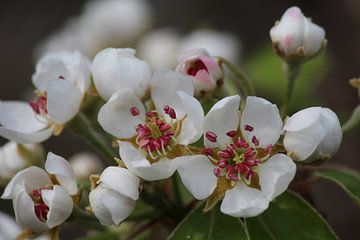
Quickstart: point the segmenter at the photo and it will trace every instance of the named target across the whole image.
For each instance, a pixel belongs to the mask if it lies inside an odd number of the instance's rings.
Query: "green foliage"
[[[270,204],[270,207],[264,213],[257,217],[247,219],[246,221],[251,240],[286,240],[290,239],[295,240],[328,240],[337,239],[337,237],[325,221],[313,207],[298,195],[290,192],[286,192],[280,196]]]
[[[286,90],[286,86],[285,75],[282,68],[282,61],[273,51],[269,45],[266,45],[261,48],[244,63],[244,68],[248,73],[258,93],[278,104],[282,102],[285,96]],[[314,91],[327,71],[329,64],[329,56],[326,54],[322,54],[306,63],[305,63],[295,84],[295,89],[292,102],[292,111],[312,104],[312,103],[320,101],[314,95]]]
[[[331,181],[335,183],[341,187],[353,200],[359,207],[360,205],[360,174],[357,172],[347,169],[336,169],[332,170],[324,170],[316,172],[316,175],[320,177]]]
[[[246,235],[245,230],[242,223],[240,219],[228,216],[221,213],[218,206],[211,211],[207,213],[203,213],[204,204],[201,204],[188,215],[184,219],[173,232],[169,237],[168,240],[182,240],[186,239],[193,240],[213,240],[220,239],[225,240],[229,239],[246,240],[248,239]]]

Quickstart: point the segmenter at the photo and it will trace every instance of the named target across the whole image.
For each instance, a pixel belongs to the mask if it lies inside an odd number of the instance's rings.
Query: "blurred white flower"
[[[13,218],[1,212],[0,213],[0,240],[7,240],[16,239],[17,236],[21,233],[21,229],[16,223]]]
[[[44,155],[44,151],[41,145],[35,144],[31,144],[19,145],[14,142],[8,142],[0,148],[0,181],[5,181],[9,179],[15,175],[19,171],[30,165],[37,163],[42,163]]]
[[[69,161],[76,176],[80,179],[85,179],[87,180],[92,174],[96,174],[101,172],[103,168],[103,164],[100,158],[96,155],[91,153],[85,152],[81,153],[79,153],[73,156],[69,159]]]
[[[36,143],[41,142],[47,139],[53,134],[60,134],[63,126],[77,114],[85,94],[90,86],[90,64],[89,60],[78,52],[63,52],[59,53],[46,55],[39,60],[36,66],[36,70],[32,77],[33,83],[37,89],[36,91],[37,97],[35,100],[28,103],[20,101],[4,101],[0,102],[0,135],[5,138],[22,144],[29,143]]]
[[[204,140],[206,156],[196,156],[179,164],[178,171],[185,186],[197,199],[204,199],[214,194],[221,194],[217,198],[223,198],[220,210],[224,213],[236,217],[252,217],[258,215],[268,208],[270,201],[285,191],[295,175],[296,166],[290,157],[284,154],[272,154],[272,148],[279,138],[282,128],[282,121],[277,107],[266,100],[258,97],[247,97],[245,108],[241,115],[241,119],[238,111],[240,103],[240,96],[229,96],[216,103],[207,114],[204,121]]]
[[[56,32],[39,45],[36,52],[38,56],[48,52],[54,52],[66,50],[78,50],[89,57],[93,57],[100,50],[107,47],[124,47],[130,45],[152,25],[152,18],[153,14],[150,4],[145,0],[98,0],[94,1],[88,1],[84,8],[83,13],[67,22],[64,27]]]
[[[188,35],[181,40],[179,48],[179,52],[182,53],[186,52],[195,48],[203,48],[207,50],[211,56],[220,56],[225,58],[232,62],[239,62],[241,55],[241,45],[240,41],[236,36],[229,32],[222,32],[210,29],[196,29]]]
[[[189,51],[178,57],[179,64],[177,65],[176,70],[184,75],[189,77],[193,81],[196,96],[202,95],[206,93],[214,90],[222,79],[223,75],[222,69],[214,57],[210,56],[208,52],[204,49],[194,49]]]
[[[46,172],[40,168],[33,166],[25,169],[19,172],[14,176],[5,189],[1,199],[12,199],[17,223],[24,229],[29,228],[35,232],[40,233],[47,231],[63,223],[70,215],[73,209],[73,203],[72,196],[78,195],[77,181],[69,163],[63,158],[52,153],[49,153],[45,165]],[[55,184],[52,180],[50,174],[56,178]]]
[[[270,31],[270,35],[275,49],[280,56],[286,59],[301,58],[310,58],[314,56],[322,49],[325,42],[325,32],[323,28],[311,22],[311,20],[305,17],[301,11],[298,7],[291,7],[284,13],[280,21],[276,23],[274,27]]]
[[[114,167],[107,167],[101,175],[97,186],[90,192],[89,197],[90,205],[93,212],[102,225],[117,225],[131,214],[135,206],[135,202],[139,197],[139,187],[140,179],[124,168]]]
[[[141,38],[137,46],[138,55],[145,60],[150,64],[153,70],[157,70],[163,68],[173,69],[176,65],[176,60],[179,53],[179,49],[180,35],[173,29],[160,29],[151,32]]]
[[[287,151],[293,154],[296,160],[302,161],[325,160],[336,154],[340,146],[342,139],[342,132],[339,120],[336,114],[331,109],[318,107],[311,107],[302,110],[296,113],[287,120],[284,127],[285,133],[284,142],[284,146]]]
[[[152,111],[146,112],[145,107],[141,101],[132,91],[124,89],[116,92],[100,110],[98,116],[98,120],[103,129],[119,139],[120,151],[120,156],[126,166],[131,172],[144,179],[150,181],[168,178],[176,171],[178,161],[189,156],[178,156],[179,148],[195,142],[202,136],[202,122],[204,117],[204,113],[200,103],[193,97],[194,89],[191,79],[176,72],[168,70],[159,70],[153,76],[150,81],[151,97],[155,107]]]

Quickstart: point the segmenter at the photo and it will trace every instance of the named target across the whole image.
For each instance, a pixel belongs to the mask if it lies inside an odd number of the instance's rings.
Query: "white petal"
[[[19,101],[0,101],[0,124],[5,128],[16,132],[25,133],[32,133],[44,129],[49,124],[39,121],[36,117],[36,115],[28,103]]]
[[[131,143],[125,142],[119,142],[120,150],[120,156],[129,170],[136,175],[148,181],[153,181],[158,180],[165,179],[171,176],[175,171],[177,167],[177,163],[181,159],[177,158],[170,160],[166,158],[161,158],[157,163],[152,164],[147,160],[144,152],[135,148]]]
[[[230,190],[226,191],[225,196],[222,202],[220,210],[225,214],[235,217],[243,217],[245,218],[257,216],[267,209],[269,204],[269,200],[263,195],[261,191],[254,188],[247,187],[244,183],[238,183],[235,187]]]
[[[196,155],[192,156],[189,156],[180,163],[179,162],[178,172],[180,176],[183,183],[188,190],[196,199],[201,200],[206,198],[210,196],[214,191],[217,185],[218,178],[214,175],[213,170],[214,170],[214,166],[209,160],[206,156],[200,155]]]
[[[46,189],[41,191],[43,201],[49,208],[49,212],[48,212],[46,224],[50,229],[61,224],[66,221],[71,214],[73,209],[73,201],[66,189],[58,185],[54,185],[53,190],[46,190]]]
[[[262,165],[259,168],[259,174],[261,190],[266,197],[271,201],[286,190],[294,177],[296,172],[296,165],[291,158],[284,154],[276,154],[269,159]]]
[[[135,206],[135,201],[122,195],[111,189],[109,189],[101,184],[89,193],[89,198],[90,204],[93,212],[100,222],[101,224],[106,225],[116,225],[118,224],[130,215],[133,210]]]
[[[128,90],[122,90],[115,93],[109,100],[100,110],[98,115],[98,119],[99,123],[105,131],[119,138],[130,138],[136,135],[136,126],[140,123],[145,122],[145,109],[143,105],[140,100],[136,97],[132,91]],[[141,113],[137,116],[131,116],[130,109],[135,106]]]
[[[94,82],[97,90],[102,97],[107,100],[117,91],[121,89],[131,89],[140,98],[144,96],[149,85],[151,74],[150,66],[146,62],[135,57],[135,50],[131,49],[123,49],[107,48],[98,53],[95,57],[92,64],[92,70]]]
[[[182,91],[191,96],[195,95],[194,94],[194,88],[190,78],[186,77],[181,74],[177,72],[172,71],[163,69],[155,72],[151,80],[151,96],[157,110],[167,117],[164,113],[163,108],[167,105],[173,108],[176,112],[178,118],[182,118],[185,114],[182,108],[182,101],[180,97],[177,93],[180,91]]]
[[[20,228],[16,223],[13,218],[1,212],[0,213],[0,238],[1,240],[5,240],[16,239],[17,236],[21,233],[21,229]]]
[[[321,107],[310,107],[299,111],[291,116],[286,122],[283,128],[286,131],[297,131],[302,130],[314,124],[314,122],[318,121],[319,118],[321,113]]]
[[[52,183],[47,173],[42,169],[38,167],[34,166],[27,168],[17,173],[8,184],[5,189],[3,195],[0,197],[3,199],[12,199],[16,194],[16,187],[23,182],[25,182],[26,189],[29,193],[30,192],[41,187],[47,186],[52,184]]]
[[[305,19],[305,23],[303,44],[305,51],[306,54],[311,56],[315,54],[321,49],[323,42],[325,38],[325,32],[323,28],[313,23],[308,19]]]
[[[76,195],[78,191],[77,182],[77,180],[69,162],[62,157],[54,154],[50,151],[47,156],[47,159],[45,163],[45,168],[48,173],[55,175],[56,178],[63,187],[67,190],[70,195]]]
[[[11,130],[6,128],[0,127],[0,136],[1,136],[12,141],[14,141],[20,144],[33,143],[38,143],[42,142],[46,140],[53,134],[53,129],[49,128],[31,133],[24,133]]]
[[[18,184],[19,188],[22,188],[17,195],[13,201],[13,205],[15,213],[16,220],[20,227],[24,228],[29,228],[34,231],[38,233],[41,233],[49,230],[49,229],[46,224],[40,221],[37,217],[35,213],[35,210],[33,201],[26,191],[24,186],[25,182],[22,182],[22,184]]]
[[[134,175],[128,170],[124,168],[114,167],[107,167],[103,172],[101,175],[100,180],[101,183],[110,189],[111,189],[126,197],[133,199],[133,200],[137,200],[139,196],[139,182],[140,184],[139,178]]]
[[[47,107],[48,113],[54,123],[59,124],[63,124],[72,119],[78,112],[80,108],[81,103],[83,96],[79,88],[70,82],[65,80],[54,80],[49,82],[47,90]]]
[[[341,126],[339,120],[337,116],[331,109],[327,108],[322,108],[321,113],[321,121],[323,126],[326,130],[326,134],[323,138],[319,146],[318,147],[318,153],[321,157],[321,155],[329,154],[332,156],[337,153],[338,150],[340,146],[342,139],[342,131]]]
[[[204,122],[204,134],[209,131],[214,132],[217,136],[217,142],[213,143],[209,141],[204,137],[205,146],[210,147],[219,147],[224,148],[229,144],[231,140],[226,134],[228,132],[233,130],[237,130],[239,123],[239,112],[240,98],[237,94],[233,96],[230,96],[222,99],[215,104],[210,110],[206,116]]]
[[[277,106],[262,98],[251,96],[247,97],[245,108],[242,114],[241,121],[241,131],[247,142],[251,143],[254,135],[259,141],[259,146],[264,147],[275,144],[279,138],[282,130],[282,122],[279,111]],[[253,131],[245,131],[245,125],[249,125],[253,127]]]
[[[183,122],[181,132],[177,139],[180,144],[187,145],[196,142],[201,136],[203,132],[202,131],[204,116],[204,111],[199,101],[195,98],[189,95],[182,91],[180,91],[177,93],[180,97],[182,102],[181,110],[186,114],[186,118]]]

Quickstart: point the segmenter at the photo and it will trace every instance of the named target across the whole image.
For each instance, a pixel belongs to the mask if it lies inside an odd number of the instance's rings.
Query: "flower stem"
[[[177,174],[174,174],[172,177],[172,184],[174,195],[175,200],[178,205],[182,206],[184,205],[181,194],[179,186],[179,183]]]
[[[106,159],[109,164],[116,164],[116,161],[114,159],[114,154],[111,148],[109,148],[106,144],[106,143],[92,127],[89,121],[84,114],[80,113],[70,122],[69,127],[72,131],[74,133],[82,137],[90,144],[96,148],[98,152],[102,154]]]
[[[345,124],[342,125],[342,130],[344,135],[348,133],[352,130],[359,126],[360,124],[360,105],[358,105],[353,111],[350,117]]]
[[[283,118],[287,116],[289,112],[289,110],[291,106],[291,101],[293,94],[295,83],[297,78],[300,71],[300,64],[298,63],[293,63],[285,62],[284,65],[284,69],[287,81],[287,86],[285,98],[284,103],[282,110],[282,114]]]

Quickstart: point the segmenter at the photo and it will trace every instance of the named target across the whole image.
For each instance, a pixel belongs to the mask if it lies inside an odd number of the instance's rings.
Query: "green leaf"
[[[330,227],[320,215],[312,206],[299,196],[297,194],[289,192],[285,192],[271,203],[269,208],[262,214],[257,217],[247,219],[246,222],[251,240],[289,240],[333,240],[338,239],[337,237]]]
[[[341,187],[346,193],[350,195],[350,196],[357,205],[360,206],[360,173],[347,169],[335,169],[333,170],[324,170],[316,172],[316,175],[320,177],[331,181],[335,183]]]
[[[244,240],[248,240],[247,236],[241,221],[239,218],[235,218],[222,214],[219,210],[218,206],[211,211],[207,213],[203,213],[204,204],[201,204],[186,216],[183,220],[172,233],[167,240],[182,240],[186,239],[193,240],[225,240],[229,239]]]
[[[269,99],[273,99],[276,104],[282,103],[285,96],[286,86],[285,75],[283,71],[282,61],[274,52],[269,44],[267,44],[257,50],[245,63],[244,68],[249,75],[257,91],[260,95]],[[296,81],[295,85],[294,94],[292,100],[292,110],[296,110],[312,104],[315,102],[319,101],[314,94],[317,86],[319,85],[320,81],[327,72],[329,63],[329,56],[326,54],[322,54],[317,57],[305,63],[300,72],[299,77]]]

